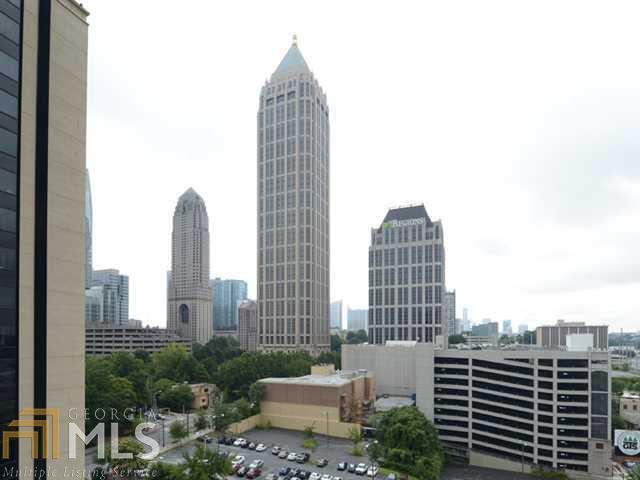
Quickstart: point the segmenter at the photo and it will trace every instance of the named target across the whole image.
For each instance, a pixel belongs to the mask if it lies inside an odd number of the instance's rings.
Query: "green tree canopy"
[[[357,331],[351,331],[347,332],[346,340],[345,343],[350,344],[359,344],[368,342],[368,335],[366,331],[362,329]]]
[[[376,435],[376,439],[379,446],[378,457],[389,467],[412,474],[423,480],[436,480],[440,478],[440,473],[444,460],[444,456],[435,427],[427,419],[415,406],[395,408],[385,413],[379,420]]]
[[[457,334],[455,335],[450,335],[448,338],[448,343],[451,345],[461,344],[465,343],[465,337],[461,334]]]
[[[184,454],[185,461],[183,465],[188,474],[188,479],[201,480],[210,480],[220,476],[223,478],[232,473],[232,469],[231,464],[227,457],[222,455],[216,450],[206,448],[202,445],[198,445],[195,451],[192,455]]]
[[[185,423],[182,421],[178,420],[170,424],[169,430],[169,434],[172,439],[176,441],[182,440],[183,438],[187,437],[188,434]]]
[[[191,388],[187,385],[176,385],[160,394],[158,401],[158,405],[162,407],[168,408],[173,411],[187,411],[191,408],[194,397]]]

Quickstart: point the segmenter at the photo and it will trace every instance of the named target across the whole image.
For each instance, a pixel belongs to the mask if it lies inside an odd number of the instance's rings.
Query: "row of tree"
[[[225,402],[233,402],[234,408],[240,412],[255,411],[259,404],[259,393],[255,386],[257,380],[268,377],[293,377],[308,374],[312,365],[322,363],[336,363],[339,369],[340,355],[334,352],[328,352],[315,358],[304,352],[241,352],[237,340],[215,336],[206,345],[194,344],[192,353],[188,352],[184,346],[173,344],[159,352],[152,354],[142,351],[132,353],[120,352],[104,357],[88,357],[86,363],[86,407],[89,413],[86,424],[89,431],[99,422],[106,422],[108,431],[111,420],[128,430],[135,426],[137,420],[130,414],[134,408],[144,410],[152,406],[165,407],[175,411],[184,411],[189,409],[193,400],[193,395],[188,383],[214,383],[221,393]]]

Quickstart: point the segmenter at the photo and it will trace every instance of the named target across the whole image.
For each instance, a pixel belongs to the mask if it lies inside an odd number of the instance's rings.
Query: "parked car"
[[[307,470],[303,470],[299,473],[298,477],[302,480],[308,480],[311,474],[311,472]]]
[[[287,459],[289,461],[295,461],[297,456],[297,454],[293,452],[292,452],[288,454]]]
[[[248,469],[246,466],[242,466],[236,471],[236,475],[239,477],[243,477],[247,473]]]
[[[324,458],[322,458],[317,461],[317,466],[320,467],[326,467],[324,466],[328,465],[328,460]]]
[[[267,448],[264,444],[260,443],[256,445],[255,449],[257,452],[261,452],[266,450]]]
[[[390,472],[386,478],[386,480],[397,480],[397,478],[396,474],[392,472],[391,474]]]
[[[273,473],[270,473],[269,475],[268,473],[265,480],[277,480],[277,475]]]
[[[279,471],[279,475],[282,476],[286,476],[291,470],[291,468],[287,466],[283,466]]]
[[[321,478],[321,480],[332,480],[332,476],[329,474],[323,474]]]
[[[236,455],[232,461],[232,465],[243,465],[245,461],[245,457],[242,455]]]
[[[355,474],[358,475],[365,475],[367,471],[367,468],[366,464],[362,463],[358,464],[355,470]]]
[[[336,476],[335,477],[334,475],[333,480],[342,480],[342,477]]]
[[[233,445],[235,443],[236,439],[233,437],[227,437],[225,440],[225,444],[229,446]]]
[[[286,459],[288,456],[288,452],[285,450],[281,450],[279,454],[278,453],[278,458],[282,459]]]
[[[281,452],[281,447],[280,447],[276,445],[272,448],[271,452],[272,454],[277,455]]]
[[[304,463],[308,461],[310,457],[309,453],[305,452],[298,454],[298,458],[299,457],[296,461],[299,463]],[[300,458],[301,456],[301,460]]]
[[[337,466],[337,470],[339,471],[343,471],[347,469],[347,463],[345,462],[339,462]]]
[[[318,472],[314,472],[310,474],[309,480],[320,480],[321,476]]]
[[[240,446],[241,444],[244,440],[245,439],[239,438],[238,438],[234,440],[233,445],[236,446]]]
[[[247,448],[251,450],[255,450],[257,445],[253,442],[251,442],[249,443]]]
[[[259,459],[256,459],[251,463],[249,468],[261,468],[264,464],[263,460]]]
[[[242,439],[239,446],[244,449],[247,448],[248,448],[249,442],[247,440],[243,439]]]
[[[246,473],[246,477],[250,479],[254,479],[260,476],[261,474],[261,469],[259,468],[250,468],[248,472]]]
[[[350,473],[355,473],[357,467],[356,464],[350,463],[347,467],[347,471]]]
[[[377,475],[379,471],[379,467],[375,466],[376,465],[372,465],[368,468],[367,472],[367,476],[372,478],[377,476]]]

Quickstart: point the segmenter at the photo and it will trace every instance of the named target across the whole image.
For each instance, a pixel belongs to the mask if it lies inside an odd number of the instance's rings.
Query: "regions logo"
[[[382,229],[385,230],[405,226],[420,225],[424,225],[426,222],[425,218],[413,218],[415,219],[395,220],[387,221],[382,224]]]

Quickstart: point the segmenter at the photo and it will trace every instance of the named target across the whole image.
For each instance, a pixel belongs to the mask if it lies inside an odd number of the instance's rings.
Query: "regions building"
[[[200,343],[205,343],[211,338],[213,329],[212,320],[212,292],[209,284],[210,250],[209,221],[204,200],[190,187],[178,200],[173,217],[171,272],[167,276],[168,283],[167,302],[167,328],[176,332],[181,336]]]
[[[128,352],[145,351],[151,353],[159,351],[174,343],[185,346],[191,352],[191,340],[178,335],[173,331],[156,327],[145,327],[130,325],[119,326],[115,325],[87,324],[85,332],[85,351],[88,356],[99,356],[110,355],[117,352]]]
[[[302,431],[306,427],[313,426],[316,433],[337,437],[349,438],[350,428],[358,428],[363,416],[375,403],[375,378],[371,373],[363,370],[355,371],[340,371],[336,372],[333,365],[312,366],[311,375],[292,378],[266,378],[258,381],[264,388],[264,394],[260,403],[262,423],[268,422],[275,427]]]
[[[404,342],[404,345],[342,345],[342,364],[345,369],[366,369],[375,373],[378,394],[401,395],[415,395],[416,405],[437,427],[441,441],[449,454],[462,458],[474,465],[517,471],[538,467],[587,472],[594,475],[611,476],[610,373],[607,352],[571,352],[560,350],[529,348],[509,350],[494,349],[472,350],[434,349],[433,345]]]
[[[329,350],[330,344],[329,322],[330,262],[330,152],[329,109],[326,96],[301,54],[295,40],[273,74],[261,89],[257,119],[258,140],[257,157],[257,204],[257,247],[259,346],[266,350],[306,350],[313,354]]]
[[[129,277],[125,275],[121,275],[117,269],[106,269],[102,270],[95,270],[92,274],[92,287],[84,292],[88,303],[94,302],[94,298],[98,295],[97,291],[102,294],[102,316],[98,321],[106,324],[115,325],[125,325],[128,323],[129,311]],[[88,321],[96,321],[93,316],[85,318]],[[90,314],[93,315],[94,309]]]
[[[242,280],[224,279],[216,278],[210,281],[210,285],[212,289],[213,315],[213,331],[222,330],[228,331],[237,329],[238,325],[238,307],[241,302],[247,299],[247,282]]]
[[[595,349],[608,349],[608,325],[588,326],[583,322],[567,322],[563,320],[558,320],[556,325],[536,327],[536,341],[538,346],[545,347],[559,347],[566,346],[566,339],[568,335],[575,334],[593,334],[593,345]]]
[[[367,326],[368,310],[364,309],[353,309],[347,308],[347,329],[350,331],[367,330]]]
[[[380,226],[371,230],[371,244],[369,248],[369,314],[368,318],[369,342],[382,345],[388,340],[411,340],[446,345],[448,330],[444,309],[445,275],[445,258],[442,222],[430,220],[423,204],[389,210]]]
[[[82,474],[85,465],[84,444],[78,441],[70,453],[67,432],[72,421],[84,432],[84,420],[71,420],[68,411],[84,411],[85,394],[84,371],[85,210],[88,12],[74,0],[0,0],[0,378],[0,429],[4,451],[0,459],[1,478],[31,478],[62,477],[66,474]],[[34,427],[17,426],[13,421],[46,422],[36,433],[57,427],[61,440],[54,455],[17,438],[19,434],[34,433]],[[49,415],[34,419],[33,409],[48,409]]]
[[[258,326],[257,319],[257,305],[255,301],[244,301],[238,308],[238,339],[240,344],[240,348],[245,351],[256,351],[257,349],[258,336],[257,331]]]

